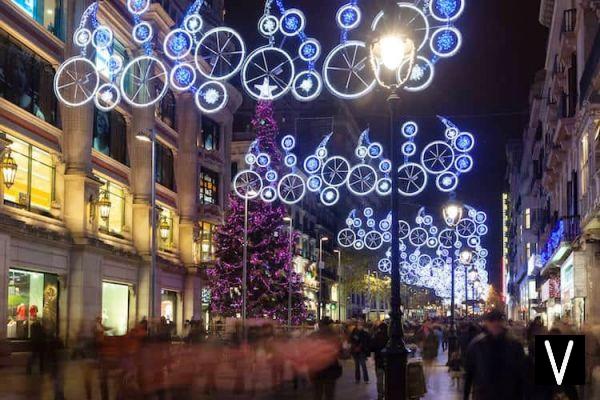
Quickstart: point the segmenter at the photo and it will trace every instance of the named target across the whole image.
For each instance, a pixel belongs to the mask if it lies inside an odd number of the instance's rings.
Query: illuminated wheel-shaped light
[[[298,54],[301,60],[307,62],[312,62],[316,61],[319,57],[321,53],[321,46],[319,42],[314,38],[310,38],[301,43],[298,49]]]
[[[214,113],[220,111],[227,105],[228,99],[228,93],[226,87],[221,82],[215,81],[208,81],[201,85],[196,92],[195,99],[196,106],[202,111],[206,113]]]
[[[376,192],[381,196],[386,196],[390,194],[392,189],[392,184],[391,179],[387,178],[382,178],[378,180],[376,188]]]
[[[415,154],[417,149],[416,145],[412,142],[405,142],[402,146],[401,148],[402,154],[409,157]]]
[[[376,221],[374,219],[370,218],[367,221],[367,226],[371,228],[374,228],[376,225]]]
[[[336,16],[336,20],[339,27],[346,30],[352,30],[356,28],[360,25],[362,17],[362,13],[359,7],[353,4],[346,4],[338,9]]]
[[[306,158],[304,162],[304,169],[307,173],[312,174],[316,173],[320,170],[321,166],[321,161],[318,157],[313,155]]]
[[[105,49],[109,47],[112,43],[113,39],[113,32],[109,27],[102,25],[93,30],[91,42],[95,49]]]
[[[95,95],[94,102],[97,108],[102,111],[107,112],[115,108],[119,103],[121,99],[121,95],[119,90],[117,86],[111,83],[105,83],[98,88]]]
[[[428,179],[427,171],[419,164],[415,163],[404,163],[398,170],[398,175],[399,185],[398,189],[401,194],[408,197],[420,194],[426,187]]]
[[[401,130],[403,136],[407,138],[411,138],[417,135],[419,128],[416,122],[411,121],[407,121],[402,125]]]
[[[362,226],[362,222],[360,218],[354,218],[353,221],[353,226],[356,228],[358,228]]]
[[[295,75],[295,68],[293,60],[287,52],[281,49],[274,47],[261,47],[249,54],[243,64],[241,77],[244,88],[249,95],[257,100],[277,100],[286,94],[291,88]]]
[[[180,91],[186,91],[191,88],[194,84],[196,80],[196,71],[192,65],[187,63],[181,63],[176,65],[173,68],[170,73],[170,83],[173,88]]]
[[[455,0],[451,1],[445,0],[431,0],[429,4],[429,11],[431,16],[438,21],[443,22],[450,22],[454,21],[459,18],[462,14],[464,10],[465,6],[465,0]]]
[[[437,238],[433,237],[429,237],[427,241],[427,246],[432,249],[437,247],[438,246],[438,242]]]
[[[391,222],[386,219],[380,221],[379,226],[380,230],[386,232],[384,231],[388,231],[391,228],[390,223]]]
[[[455,167],[458,172],[462,173],[466,173],[470,171],[473,167],[473,158],[468,155],[461,155],[455,159]]]
[[[457,128],[453,127],[450,127],[446,129],[445,133],[445,137],[450,140],[453,140],[458,136],[459,132]]]
[[[390,243],[391,241],[391,237],[392,237],[390,232],[383,232],[382,234],[382,238],[385,243]]]
[[[317,175],[313,175],[315,176],[310,176],[307,181],[307,186],[309,191],[312,192],[319,192],[321,188],[323,183],[321,178]]]
[[[328,154],[328,152],[327,148],[323,146],[319,146],[316,151],[315,154],[318,158],[322,160],[326,158]]]
[[[437,176],[436,180],[436,184],[439,190],[443,192],[450,192],[455,190],[458,185],[458,177],[452,172],[445,172]]]
[[[323,85],[322,78],[318,72],[310,70],[306,70],[297,74],[292,83],[292,94],[297,100],[306,102],[311,101],[318,97],[321,94]]]
[[[323,180],[326,184],[330,186],[337,187],[341,186],[345,184],[348,178],[350,170],[350,165],[348,161],[342,157],[338,156],[334,156],[326,160],[321,170],[321,176]]]
[[[354,249],[357,250],[362,250],[364,247],[364,242],[361,240],[356,240],[353,244]]]
[[[94,64],[85,57],[76,56],[66,60],[58,69],[54,81],[54,90],[58,99],[66,105],[70,107],[75,107],[83,105],[92,100],[98,88],[100,81],[99,75]]]
[[[458,235],[459,236],[466,239],[467,238],[473,235],[476,231],[476,225],[474,221],[469,218],[464,218],[459,221],[459,222],[456,227],[456,231]]]
[[[368,150],[367,152],[369,156],[369,157],[374,159],[380,157],[383,152],[382,144],[378,143],[372,143],[368,146]]]
[[[329,53],[324,62],[323,67],[323,78],[325,85],[332,94],[343,99],[357,99],[371,92],[377,84],[375,77],[372,70],[369,66],[370,58],[369,50],[364,42],[356,41],[348,41],[337,46]]]
[[[459,51],[462,44],[462,36],[458,29],[451,27],[444,27],[436,30],[431,36],[430,43],[430,47],[433,53],[439,57],[444,58],[452,57]]]
[[[127,3],[127,7],[129,12],[135,15],[140,15],[147,11],[150,5],[150,0],[128,0]]]
[[[269,182],[273,183],[273,182],[277,181],[278,177],[278,175],[276,171],[274,170],[270,170],[265,173],[265,179]]]
[[[487,235],[488,231],[488,229],[486,225],[478,225],[476,229],[477,234],[481,236],[483,236]]]
[[[475,221],[480,224],[485,223],[486,219],[487,221],[487,216],[485,212],[480,212],[482,211],[478,212],[477,212],[475,217]]]
[[[271,160],[269,155],[266,153],[260,153],[257,157],[257,164],[259,167],[263,167],[263,168],[268,166]]]
[[[405,221],[404,220],[400,220],[398,221],[399,229],[399,233],[398,231],[399,239],[401,240],[406,239],[409,235],[411,231],[410,225]]]
[[[392,168],[391,161],[387,159],[383,159],[379,164],[379,170],[383,173],[387,174],[387,173],[391,172]]]
[[[368,207],[363,210],[363,215],[368,218],[372,217],[373,215],[373,209],[370,207]]]
[[[175,29],[167,34],[164,40],[163,45],[163,51],[170,59],[174,60],[178,60],[183,58],[187,56],[191,52],[193,43],[193,39],[190,33],[183,29]]]
[[[233,183],[233,187],[236,194],[240,197],[244,199],[253,199],[259,196],[261,192],[263,185],[262,179],[256,172],[249,170],[245,170],[239,172],[234,178]]]
[[[445,142],[441,141],[434,141],[425,147],[421,155],[421,162],[423,167],[430,173],[435,174],[439,174],[446,171],[452,167],[455,159],[452,147]]]
[[[398,23],[396,29],[403,32],[410,32],[413,36],[412,40],[419,51],[427,44],[430,32],[430,24],[428,19],[424,12],[418,7],[416,5],[405,2],[396,3],[400,9],[398,12]],[[380,23],[385,13],[382,10],[374,19],[371,25],[372,31],[378,31]]]
[[[157,103],[165,94],[168,88],[168,74],[165,65],[156,57],[144,55],[133,59],[124,69],[121,75],[120,86],[122,96],[126,102],[135,107],[145,107]]]
[[[462,132],[455,137],[453,141],[453,145],[458,151],[463,152],[468,152],[472,150],[475,144],[474,138],[472,134],[467,132]]]
[[[143,21],[135,25],[132,30],[132,36],[134,41],[139,44],[143,44],[149,42],[153,37],[153,30],[151,25],[147,22]]]
[[[376,250],[380,248],[383,244],[383,239],[381,233],[378,232],[374,230],[366,233],[365,238],[364,236],[365,247],[370,250]]]
[[[261,200],[268,203],[275,201],[277,198],[277,192],[275,188],[268,186],[262,189],[260,196],[261,196]]]
[[[183,22],[183,26],[186,31],[193,34],[196,33],[200,32],[203,26],[203,21],[202,17],[198,14],[190,14],[185,17]]]
[[[434,79],[435,71],[433,63],[424,57],[422,56],[417,56],[416,60],[410,73],[408,81],[404,85],[403,90],[410,92],[418,92],[426,89],[430,86]],[[401,74],[402,70],[400,68],[397,74]]]
[[[75,31],[73,36],[73,40],[76,45],[80,47],[84,47],[90,44],[92,38],[92,34],[90,30],[86,28],[80,28]]]
[[[391,261],[387,258],[383,258],[385,259],[380,259],[378,263],[378,269],[383,273],[390,273],[391,271]]]
[[[338,234],[337,239],[339,245],[347,248],[352,246],[356,239],[355,233],[351,229],[347,228],[341,230]]]
[[[260,34],[266,37],[273,36],[279,29],[279,19],[273,15],[267,14],[268,15],[263,15],[260,19],[258,23],[258,29]]]
[[[249,153],[245,155],[245,163],[249,166],[251,166],[255,164],[256,162],[256,157],[254,154],[250,153]]]
[[[375,169],[369,165],[365,164],[359,164],[351,169],[346,185],[349,191],[358,196],[363,196],[368,194],[375,190],[378,181],[377,177],[377,173]]]
[[[368,148],[365,146],[361,146],[363,145],[359,146],[355,149],[355,154],[358,158],[363,159],[367,157],[368,153]]]
[[[297,163],[297,157],[293,154],[289,154],[285,156],[284,161],[285,165],[290,168],[295,166]]]
[[[205,33],[198,42],[196,47],[194,56],[195,64],[200,74],[207,79],[222,80],[227,80],[239,72],[243,65],[246,52],[245,44],[241,36],[235,31],[227,27],[219,27],[210,30]],[[208,65],[208,71],[205,71],[205,65]]]
[[[296,142],[294,137],[291,135],[287,135],[282,139],[281,144],[282,148],[287,151],[288,151],[292,150],[295,146]]]
[[[303,31],[306,23],[305,17],[302,11],[293,8],[284,12],[280,19],[279,27],[282,34],[289,37],[298,35],[299,33]]]
[[[304,196],[306,191],[306,187],[303,179],[298,175],[293,173],[284,176],[279,182],[278,187],[278,191],[280,200],[286,204],[290,204],[289,205],[298,203]]]
[[[331,206],[337,203],[339,199],[339,192],[337,188],[333,187],[326,187],[326,188],[322,190],[320,195],[320,199],[323,204],[327,206]]]

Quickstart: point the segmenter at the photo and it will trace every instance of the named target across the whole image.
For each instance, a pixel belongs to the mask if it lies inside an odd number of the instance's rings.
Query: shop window
[[[169,250],[173,248],[174,242],[174,213],[171,209],[163,207],[160,213],[159,218],[159,222],[158,231],[160,240],[159,243],[159,248],[162,250]]]
[[[526,208],[525,213],[525,229],[531,229],[531,210],[530,208]]]
[[[216,226],[210,223],[206,222],[200,222],[200,242],[198,247],[199,249],[199,258],[200,262],[209,262],[214,260],[214,246],[213,242],[214,236],[216,230]]]
[[[4,202],[6,204],[45,214],[49,216],[54,195],[55,172],[55,168],[50,154],[28,143],[10,135],[6,137],[13,142],[10,146],[11,154],[17,165],[17,171],[14,184],[9,188],[4,188]]]
[[[0,97],[1,97],[41,119],[53,125],[57,126],[57,115],[58,103],[53,90],[54,70],[51,64],[42,59],[6,33],[0,29]]]
[[[42,332],[50,336],[58,335],[58,280],[56,275],[33,272],[16,269],[9,269],[8,278],[8,312],[7,337],[11,339],[27,339]]]
[[[101,188],[101,194],[107,193],[110,204],[110,213],[107,219],[100,219],[100,229],[108,233],[118,235],[122,234],[125,223],[125,191],[123,187],[113,182],[107,181]]]
[[[63,39],[62,22],[62,0],[12,0],[16,5],[37,22],[46,28],[50,32],[58,38]]]
[[[126,334],[128,329],[129,309],[129,286],[115,283],[102,282],[102,325],[107,328],[107,335],[116,336],[122,336]]]
[[[220,128],[219,124],[208,118],[202,115],[202,147],[206,150],[210,151],[214,151],[219,150],[220,140]]]
[[[174,167],[174,158],[172,150],[159,142],[156,142],[156,181],[160,184],[171,190],[175,190]]]
[[[161,317],[165,318],[168,327],[171,334],[172,335],[176,334],[177,308],[177,292],[172,291],[168,290],[161,290]]]
[[[200,176],[200,189],[199,187],[200,195],[200,202],[203,204],[215,204],[215,205],[219,203],[218,196],[218,187],[219,175],[216,173],[205,169],[201,169]]]
[[[161,100],[157,104],[155,110],[155,116],[165,123],[168,126],[176,130],[176,102],[174,94],[171,90],[167,90],[165,94]]]
[[[125,119],[120,113],[114,110],[106,113],[95,108],[94,115],[93,144],[94,149],[104,154],[125,165],[129,165],[127,146],[127,127]]]

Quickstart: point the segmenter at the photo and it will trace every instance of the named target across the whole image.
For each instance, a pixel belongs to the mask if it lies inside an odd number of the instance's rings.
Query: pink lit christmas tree
[[[292,289],[292,322],[296,324],[301,323],[306,317],[305,299],[303,293],[301,277],[290,268],[292,257],[289,250],[289,234],[288,225],[282,220],[286,215],[286,208],[278,202],[267,204],[258,199],[248,201],[248,258],[247,269],[248,281],[247,318],[263,318],[287,321],[288,313],[288,283],[290,278]],[[211,293],[211,311],[219,316],[231,317],[242,314],[242,279],[244,212],[245,201],[234,195],[230,195],[230,207],[223,225],[218,228],[215,237],[215,252],[217,263],[207,271]],[[258,102],[252,123],[259,151],[270,155],[272,168],[281,173],[281,161],[282,157],[277,144],[278,127],[273,115],[272,103],[268,102]]]

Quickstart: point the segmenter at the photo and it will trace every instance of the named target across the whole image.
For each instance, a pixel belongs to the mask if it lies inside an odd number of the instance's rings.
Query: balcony
[[[577,18],[576,20],[577,13],[577,9],[569,9],[564,11],[563,16],[560,35],[560,52],[563,59],[567,59],[576,48],[576,28]]]
[[[563,217],[556,222],[549,234],[541,253],[541,262],[545,269],[562,260],[570,249],[572,242],[576,240],[581,234],[580,220],[579,216],[572,216],[568,217]]]

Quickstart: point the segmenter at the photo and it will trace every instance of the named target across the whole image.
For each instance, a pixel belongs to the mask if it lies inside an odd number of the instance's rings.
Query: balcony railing
[[[562,243],[569,242],[573,242],[581,233],[580,220],[580,216],[572,216],[568,217],[564,217],[557,221],[549,234],[541,253],[541,259],[543,266],[547,263]]]
[[[561,30],[561,38],[566,33],[573,32],[575,31],[577,10],[575,9],[569,9],[564,11]]]
[[[563,118],[571,118],[575,116],[577,103],[577,97],[573,94],[569,94],[562,92],[559,103],[560,117]]]

